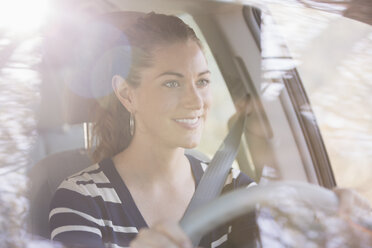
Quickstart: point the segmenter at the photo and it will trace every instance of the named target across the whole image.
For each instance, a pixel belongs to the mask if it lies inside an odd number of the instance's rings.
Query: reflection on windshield
[[[284,57],[275,60],[276,51],[271,49],[269,54],[265,54],[266,78],[278,78],[283,75],[282,71],[299,66],[300,73],[311,98],[312,105],[321,128],[336,175],[337,182],[342,186],[355,188],[372,200],[372,188],[369,184],[371,180],[372,142],[371,90],[372,74],[372,35],[371,26],[345,21],[337,16],[320,12],[314,17],[315,12],[304,8],[279,8],[284,1],[258,1],[260,6],[263,2],[269,2],[277,21],[281,24],[280,31],[284,35],[291,51],[284,51]],[[26,168],[30,163],[27,155],[30,151],[35,133],[36,122],[33,111],[39,102],[38,89],[41,79],[37,72],[38,66],[41,62],[40,31],[33,25],[33,33],[16,33],[5,24],[11,24],[18,19],[0,19],[0,124],[0,241],[6,247],[26,247],[24,220],[27,208],[27,202],[24,196],[27,188]],[[283,88],[281,84],[263,84],[264,97],[273,98],[278,96]],[[286,2],[301,2],[301,6],[310,5],[315,8],[328,8],[330,4],[313,5],[322,1],[293,1]],[[344,10],[340,3],[333,11],[345,11],[346,16],[355,16],[355,11],[351,8]],[[29,1],[29,6],[21,6],[29,14],[36,1]],[[331,51],[344,51],[348,49],[345,53],[333,53],[329,56],[323,56]],[[6,8],[0,7],[0,17],[4,17]],[[330,42],[328,46],[322,47],[325,41]],[[20,12],[19,5],[12,9]],[[285,47],[274,48],[282,52]],[[338,29],[343,35],[339,39]],[[266,33],[276,35],[276,31]],[[35,18],[41,15],[38,11]],[[294,60],[287,58],[293,56]]]
[[[372,105],[372,82],[372,71],[370,66],[372,62],[372,30],[371,26],[324,12],[315,11],[310,9],[296,8],[280,5],[272,5],[273,18],[278,22],[279,30],[288,45],[291,55],[297,63],[297,68],[308,95],[325,143],[338,186],[353,188],[368,198],[372,203],[372,190],[370,186],[372,171],[372,113],[370,109]]]
[[[314,207],[313,203],[304,201],[297,197],[288,188],[287,192],[283,191],[281,196],[277,196],[277,201],[271,201],[270,206],[262,206],[258,213],[258,223],[260,231],[260,236],[263,247],[273,247],[277,248],[292,247],[299,247],[299,243],[303,248],[326,247],[371,247],[372,243],[372,233],[366,228],[357,224],[352,220],[345,218],[341,218],[333,212]]]

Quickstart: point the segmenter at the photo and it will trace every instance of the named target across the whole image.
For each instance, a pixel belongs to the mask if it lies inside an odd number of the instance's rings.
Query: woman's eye
[[[175,88],[180,86],[179,82],[175,81],[170,81],[165,83],[164,82],[164,86],[168,87],[169,88]]]
[[[206,79],[202,79],[198,81],[197,84],[198,87],[206,87],[210,82],[210,81]]]

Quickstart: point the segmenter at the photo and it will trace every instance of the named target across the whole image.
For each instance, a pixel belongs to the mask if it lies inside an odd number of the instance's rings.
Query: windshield
[[[372,103],[372,72],[371,68],[372,60],[372,26],[339,15],[317,10],[306,8],[300,5],[270,4],[270,10],[277,25],[277,30],[284,40],[289,50],[289,55],[293,58],[292,63],[296,66],[308,96],[324,141],[338,187],[353,188],[368,198],[372,203],[372,189],[370,185],[372,177],[372,113],[371,109]]]
[[[279,69],[297,68],[308,95],[328,153],[338,186],[352,188],[365,195],[372,204],[372,188],[370,184],[372,176],[372,102],[372,27],[367,24],[343,17],[336,13],[346,11],[344,4],[336,4],[330,13],[305,7],[310,4],[322,1],[243,1],[237,0],[227,2],[264,4],[277,28],[274,33],[280,33],[288,48],[288,58],[283,59]],[[38,117],[42,91],[47,89],[41,87],[41,82],[57,81],[60,75],[44,73],[40,68],[49,66],[62,67],[65,58],[56,56],[54,61],[46,61],[44,56],[46,51],[43,46],[47,16],[56,14],[48,0],[12,0],[14,1],[0,1],[0,145],[0,243],[10,247],[24,247],[27,234],[25,223],[28,207],[26,195],[28,187],[27,170],[37,162],[31,160],[29,153],[44,147],[36,142],[37,132],[43,132],[43,127]],[[217,127],[209,126],[221,133],[200,146],[209,155],[214,153],[226,131],[226,121],[234,111],[233,103],[223,104],[216,100],[216,122],[225,122]],[[94,2],[89,11],[100,13],[121,7],[108,4],[112,1]],[[50,147],[59,145],[55,135],[74,127],[63,125],[49,136]],[[60,124],[61,114],[51,119],[49,111],[44,113],[49,126]],[[59,99],[53,98],[48,100],[50,109],[60,109]],[[216,81],[220,81],[221,90],[227,91],[222,78],[218,73]],[[357,16],[358,10],[348,9],[346,16]],[[269,97],[281,90],[279,86],[273,91],[267,91],[265,96]],[[370,13],[366,11],[359,20],[370,20]],[[74,138],[79,138],[83,144],[82,135],[80,126]],[[53,41],[54,30],[47,30]],[[323,5],[316,5],[315,8],[327,8]],[[218,67],[213,60],[211,67]],[[58,47],[58,42],[49,45]],[[227,100],[231,100],[228,96],[224,95]]]

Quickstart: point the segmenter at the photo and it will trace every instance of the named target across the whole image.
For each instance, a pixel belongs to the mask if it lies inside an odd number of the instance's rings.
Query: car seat
[[[30,233],[40,237],[49,239],[48,215],[49,215],[49,205],[53,195],[57,188],[63,180],[69,176],[82,170],[92,164],[92,160],[90,159],[88,151],[85,149],[77,149],[75,150],[65,151],[50,155],[43,159],[32,168],[29,172],[30,189],[28,194],[30,206],[28,216],[28,228]]]

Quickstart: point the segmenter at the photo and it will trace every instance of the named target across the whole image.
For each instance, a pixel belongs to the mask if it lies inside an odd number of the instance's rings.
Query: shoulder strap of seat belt
[[[241,137],[244,129],[246,118],[246,114],[241,114],[236,121],[216,153],[213,157],[202,177],[190,202],[180,222],[182,228],[182,220],[188,217],[191,212],[200,206],[209,202],[220,195],[234,160],[238,151]],[[194,245],[198,245],[200,241],[201,237],[199,237],[194,240],[192,240]]]

